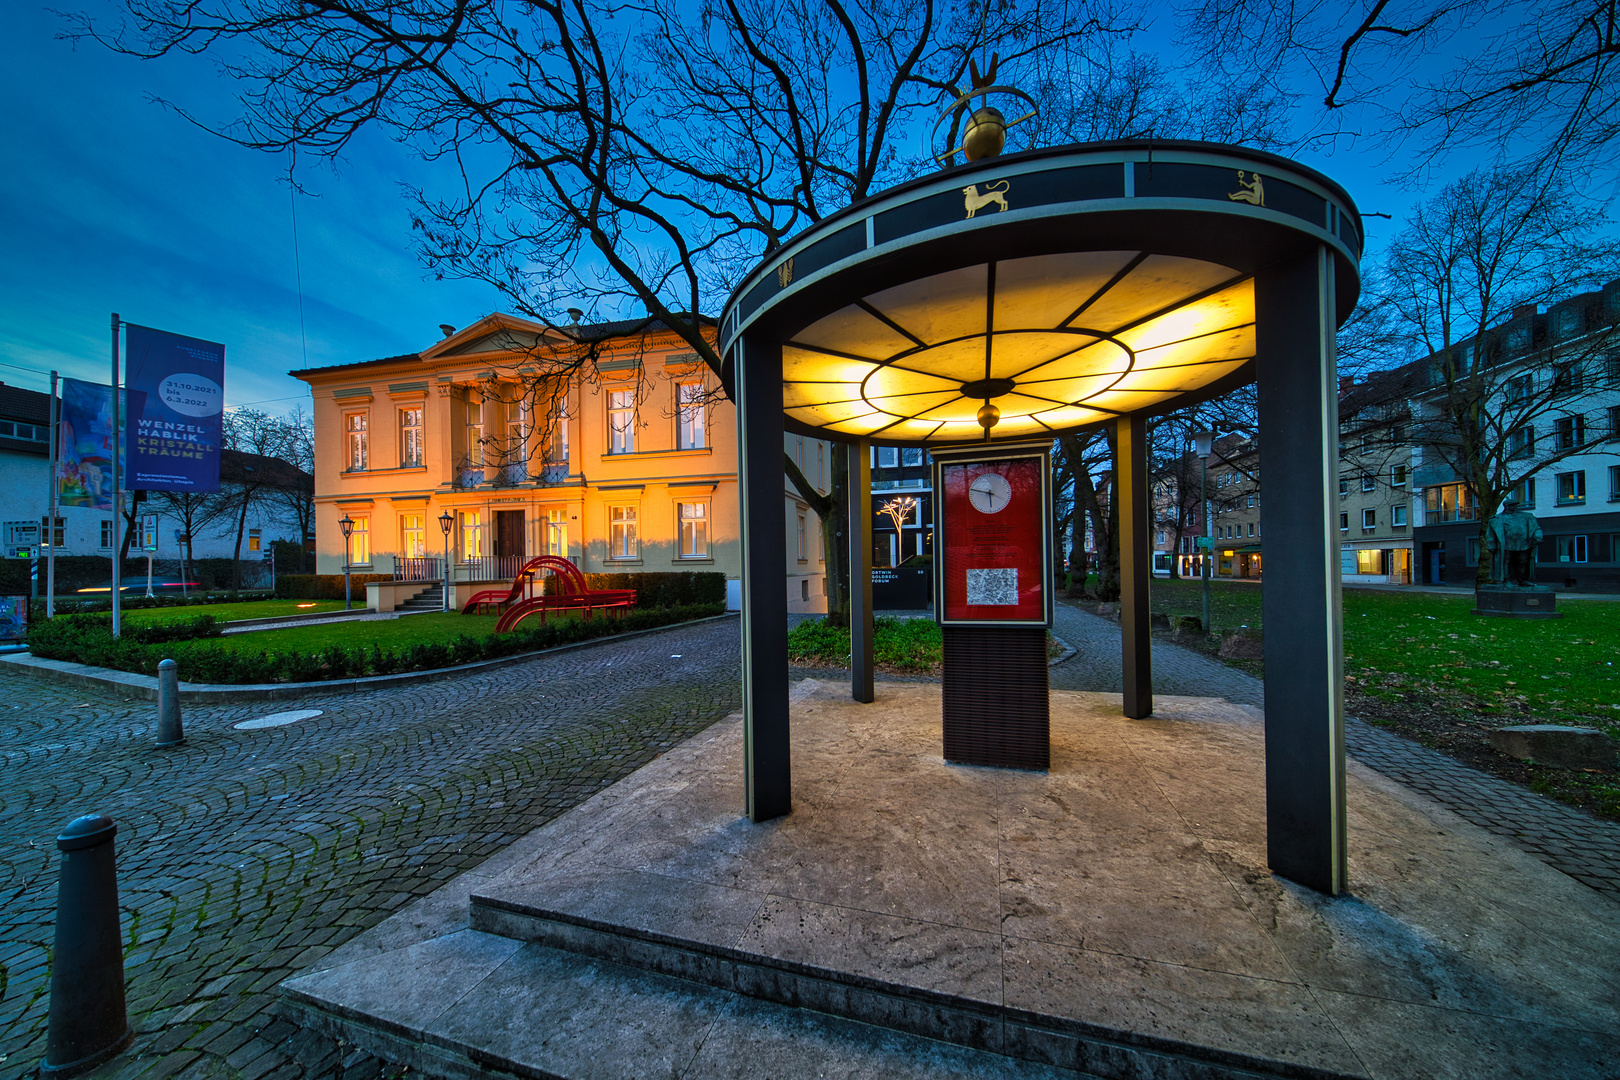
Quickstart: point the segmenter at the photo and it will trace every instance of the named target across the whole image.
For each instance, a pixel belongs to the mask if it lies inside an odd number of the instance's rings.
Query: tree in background
[[[1374,384],[1385,389],[1384,398],[1364,391],[1361,404],[1373,428],[1409,400],[1416,403],[1413,435],[1428,465],[1447,465],[1472,496],[1484,550],[1486,522],[1507,496],[1537,472],[1573,454],[1588,452],[1607,437],[1604,423],[1585,424],[1579,409],[1585,395],[1620,390],[1620,368],[1610,357],[1620,338],[1612,311],[1580,312],[1577,333],[1555,326],[1547,339],[1537,339],[1528,311],[1589,291],[1620,273],[1620,245],[1601,238],[1608,224],[1603,212],[1553,182],[1529,183],[1517,170],[1495,169],[1472,172],[1420,206],[1389,246],[1379,280],[1382,299],[1405,334],[1409,353],[1423,358]],[[1481,559],[1477,581],[1489,583],[1489,564]]]

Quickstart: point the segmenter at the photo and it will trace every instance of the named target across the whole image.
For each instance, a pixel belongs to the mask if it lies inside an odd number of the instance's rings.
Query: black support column
[[[779,342],[746,335],[740,343],[735,378],[739,439],[738,458],[742,529],[742,658],[746,803],[748,817],[757,823],[786,814],[792,809],[787,664],[787,631],[785,481],[785,450],[782,401],[782,350]]]
[[[1143,719],[1153,712],[1150,599],[1151,555],[1149,536],[1150,513],[1147,474],[1146,420],[1131,414],[1120,418],[1116,424],[1116,450],[1118,473],[1115,488],[1119,502],[1123,700],[1124,716]]]
[[[858,702],[869,703],[875,701],[873,659],[873,601],[871,571],[873,535],[870,489],[871,442],[861,438],[845,446],[848,456],[848,559],[850,578],[849,612],[851,637],[852,699]]]
[[[1255,278],[1261,475],[1263,487],[1266,786],[1268,864],[1277,874],[1330,895],[1346,888],[1346,829],[1340,580],[1336,523],[1338,446],[1333,261],[1326,247],[1262,270]]]

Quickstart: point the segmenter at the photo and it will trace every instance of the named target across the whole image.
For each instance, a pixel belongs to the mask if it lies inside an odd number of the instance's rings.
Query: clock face
[[[1008,505],[1012,493],[1010,483],[1001,475],[993,473],[985,473],[974,479],[969,488],[969,498],[973,506],[983,514],[992,514],[1001,511]]]

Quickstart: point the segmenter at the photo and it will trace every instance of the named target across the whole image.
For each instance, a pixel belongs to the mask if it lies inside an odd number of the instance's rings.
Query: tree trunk
[[[825,548],[824,583],[828,606],[827,620],[832,625],[847,629],[849,622],[849,592],[850,570],[848,556],[848,490],[849,484],[848,447],[835,443],[832,459],[832,483],[829,495],[819,492],[789,455],[784,452],[785,472],[800,498],[819,516]]]
[[[245,523],[251,501],[249,492],[245,490],[239,495],[240,501],[233,554],[233,565],[232,584],[233,590],[240,591],[241,585],[240,551],[245,530]]]

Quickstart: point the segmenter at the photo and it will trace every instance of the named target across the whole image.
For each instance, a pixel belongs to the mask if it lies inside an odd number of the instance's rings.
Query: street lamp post
[[[438,518],[444,538],[444,559],[443,582],[441,590],[442,598],[442,610],[446,612],[450,611],[450,569],[449,538],[454,519],[447,509]]]
[[[1214,432],[1200,429],[1192,434],[1195,451],[1201,459],[1200,490],[1200,503],[1204,521],[1205,537],[1207,545],[1200,560],[1202,584],[1202,628],[1207,635],[1211,630],[1210,595],[1210,562],[1213,552],[1212,526],[1207,495],[1207,463],[1213,447]]]
[[[346,514],[339,522],[345,543],[345,559],[344,566],[345,588],[345,611],[349,610],[351,605],[351,551],[350,544],[354,521]]]

